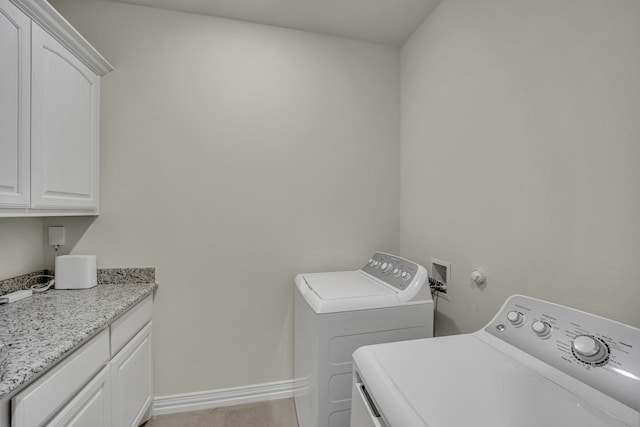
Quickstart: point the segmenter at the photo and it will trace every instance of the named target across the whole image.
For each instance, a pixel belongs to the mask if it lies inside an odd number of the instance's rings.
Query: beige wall
[[[24,274],[42,269],[44,265],[45,247],[45,243],[43,229],[43,220],[40,218],[0,218],[0,280]]]
[[[436,321],[439,334],[474,331],[486,323],[510,294],[519,293],[552,300],[640,327],[638,264],[640,257],[640,44],[640,2],[633,0],[600,1],[594,0],[444,0],[402,49],[401,202],[401,253],[427,263],[430,256],[452,262],[451,302],[440,300]],[[485,288],[477,288],[468,278],[474,267],[484,267],[489,277]]]
[[[53,3],[116,68],[102,80],[101,165],[101,214],[99,218],[54,220],[69,225],[73,253],[97,253],[99,267],[156,265],[160,286],[153,315],[157,396],[291,379],[292,375],[292,321],[293,277],[298,272],[354,268],[376,250],[398,251],[399,222],[399,49],[296,31],[109,2],[62,0]]]

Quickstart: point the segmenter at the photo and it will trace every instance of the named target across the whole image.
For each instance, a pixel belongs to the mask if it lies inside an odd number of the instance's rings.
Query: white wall
[[[156,395],[164,395],[246,385],[292,378],[292,321],[293,277],[297,272],[355,268],[375,250],[399,250],[399,49],[302,32],[110,2],[62,0],[53,3],[116,68],[102,80],[101,152],[101,213],[100,218],[55,220],[71,227],[73,253],[97,253],[99,267],[155,265],[160,285],[154,315]]]
[[[640,2],[633,0],[606,2],[595,0],[444,0],[402,49],[401,200],[401,253],[426,263],[431,256],[452,262],[453,280],[450,303],[441,299],[436,320],[439,334],[474,331],[486,323],[510,294],[521,293],[565,304],[640,327],[640,290],[637,268],[640,257],[640,109]],[[484,267],[489,278],[485,288],[473,286],[468,276],[475,267]]]
[[[40,218],[0,218],[0,281],[5,279],[43,269],[45,252],[44,245],[43,220]]]

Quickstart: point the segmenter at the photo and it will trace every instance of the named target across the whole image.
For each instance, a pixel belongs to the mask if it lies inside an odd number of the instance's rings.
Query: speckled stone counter
[[[109,325],[113,321],[155,290],[158,284],[152,283],[100,284],[92,289],[74,290],[51,290],[13,303],[0,306],[0,343],[4,344],[4,348],[0,349],[0,401],[9,398]]]

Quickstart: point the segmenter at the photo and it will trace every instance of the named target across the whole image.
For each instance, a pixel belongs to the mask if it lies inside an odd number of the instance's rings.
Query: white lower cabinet
[[[11,399],[11,427],[68,427],[136,427],[149,419],[153,396],[152,331],[152,296],[149,296],[104,330]]]
[[[111,379],[113,426],[131,427],[140,425],[145,419],[146,413],[152,403],[152,366],[151,321],[145,328],[136,335],[110,362],[110,373]]]
[[[12,427],[28,427],[44,425],[53,416],[69,403],[73,398],[98,371],[108,363],[109,357],[109,335],[106,329],[65,359],[59,364],[17,395],[12,400]]]
[[[112,427],[112,413],[110,403],[111,395],[109,367],[104,367],[58,414],[47,426],[52,427]]]

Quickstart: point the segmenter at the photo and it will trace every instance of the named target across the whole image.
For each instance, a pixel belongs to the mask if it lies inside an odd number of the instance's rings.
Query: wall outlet
[[[445,290],[441,291],[436,291],[438,297],[444,298],[445,300],[450,301],[451,271],[451,263],[433,258],[430,259],[431,262],[430,277],[441,283],[445,286]]]
[[[65,243],[65,226],[48,226],[49,244],[51,246],[63,246]]]

